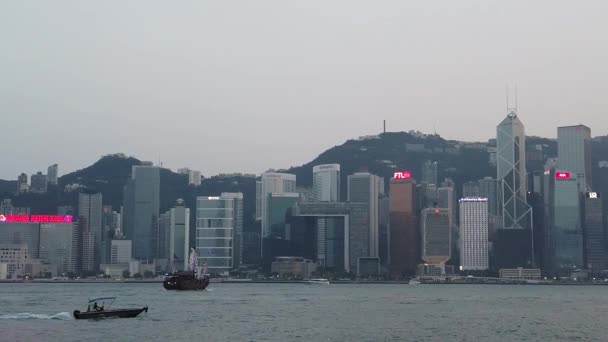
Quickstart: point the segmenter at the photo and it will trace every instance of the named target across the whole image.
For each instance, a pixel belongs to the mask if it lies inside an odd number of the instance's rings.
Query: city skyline
[[[353,137],[378,133],[385,118],[389,131],[418,130],[431,133],[435,131],[448,139],[488,140],[505,107],[505,84],[518,85],[519,112],[532,135],[555,137],[554,127],[583,123],[593,128],[597,135],[607,134],[603,124],[606,105],[603,84],[607,69],[602,33],[608,31],[608,23],[599,15],[607,10],[605,2],[586,2],[573,11],[569,2],[561,1],[530,3],[516,0],[496,6],[469,1],[443,4],[391,2],[373,6],[340,1],[324,5],[321,12],[317,3],[293,4],[271,1],[264,4],[242,4],[245,10],[235,12],[230,4],[187,3],[182,7],[136,2],[117,10],[110,4],[64,3],[42,4],[33,12],[27,4],[16,2],[1,4],[0,36],[7,52],[0,61],[0,70],[6,81],[0,85],[0,109],[6,119],[0,141],[5,146],[15,141],[13,153],[22,157],[22,165],[1,164],[0,179],[13,179],[22,169],[31,174],[57,162],[63,170],[75,170],[108,152],[123,152],[175,168],[188,165],[206,175],[236,171],[261,174],[268,167],[291,167],[313,158],[317,152]],[[256,151],[277,150],[264,161],[258,160]],[[197,141],[199,146],[215,146],[211,149],[199,149],[183,141]],[[80,14],[93,12],[99,20],[87,20]],[[476,130],[467,130],[467,123],[474,121]],[[51,132],[62,132],[43,143]],[[224,157],[238,153],[240,161]],[[314,132],[315,139],[299,145]]]

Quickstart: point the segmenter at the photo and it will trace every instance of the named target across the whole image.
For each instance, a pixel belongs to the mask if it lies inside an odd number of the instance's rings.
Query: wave
[[[60,320],[72,320],[73,318],[71,314],[67,312],[62,312],[52,315],[41,314],[27,313],[22,313],[10,314],[0,315],[0,319],[5,319],[18,320],[25,319]]]

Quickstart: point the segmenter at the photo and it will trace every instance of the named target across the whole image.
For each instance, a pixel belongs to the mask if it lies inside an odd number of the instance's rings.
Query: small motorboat
[[[309,284],[316,284],[329,285],[330,283],[328,279],[321,278],[317,278],[315,279],[310,279],[306,282]]]
[[[143,312],[148,312],[148,307],[121,309],[109,309],[105,306],[110,306],[116,298],[114,297],[102,297],[89,300],[87,311],[83,312],[76,310],[72,313],[75,319],[92,319],[117,318],[132,318],[137,316]]]

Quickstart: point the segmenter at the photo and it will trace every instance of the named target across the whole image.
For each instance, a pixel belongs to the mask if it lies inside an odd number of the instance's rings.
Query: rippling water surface
[[[608,286],[514,286],[444,285],[325,285],[283,284],[212,284],[207,292],[176,292],[163,290],[161,284],[0,284],[0,341],[74,341],[106,339],[110,341],[388,341],[416,340],[421,341],[499,341],[608,340]],[[111,319],[96,321],[73,320],[71,313],[74,309],[85,310],[87,298],[98,296],[119,296],[115,307],[149,305],[150,311],[135,319]]]

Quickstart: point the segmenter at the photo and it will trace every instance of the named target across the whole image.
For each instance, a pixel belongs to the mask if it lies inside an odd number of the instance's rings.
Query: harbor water
[[[207,291],[165,291],[160,284],[111,284],[0,284],[0,341],[72,341],[95,340],[123,341],[433,341],[537,341],[606,340],[608,317],[608,286],[513,286],[491,285],[385,285],[346,284],[333,285],[277,284],[212,284]],[[72,310],[86,310],[87,299],[99,296],[118,296],[114,307],[150,306],[149,312],[133,319],[73,320]]]

